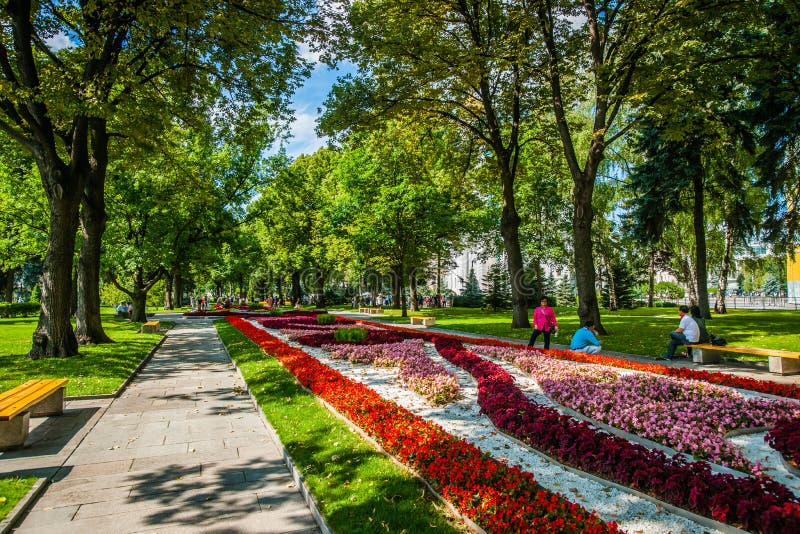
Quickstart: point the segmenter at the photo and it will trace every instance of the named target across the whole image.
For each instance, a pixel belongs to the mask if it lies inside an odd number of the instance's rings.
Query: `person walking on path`
[[[681,345],[686,345],[690,343],[697,343],[700,336],[700,331],[697,324],[693,318],[689,315],[689,308],[684,305],[679,307],[679,312],[681,319],[678,328],[670,333],[670,342],[666,354],[659,357],[663,360],[673,360],[677,347]]]
[[[544,334],[544,348],[549,350],[551,332],[558,333],[558,327],[556,318],[553,309],[548,306],[548,297],[541,297],[540,306],[535,309],[533,313],[533,331],[527,347],[533,347],[536,340],[540,334]]]
[[[573,336],[570,345],[570,350],[592,354],[596,354],[600,352],[601,348],[601,344],[597,337],[597,333],[593,321],[589,320],[584,323],[584,326],[578,329]]]

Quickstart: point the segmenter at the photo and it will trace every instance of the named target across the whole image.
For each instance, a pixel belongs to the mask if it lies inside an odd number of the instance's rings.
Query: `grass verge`
[[[37,479],[33,477],[31,478],[12,478],[0,479],[0,522],[4,519],[33,486]]]
[[[112,313],[102,316],[105,331],[116,343],[108,344],[79,346],[79,355],[71,358],[30,360],[26,358],[39,317],[0,319],[0,392],[5,391],[28,380],[44,378],[69,378],[66,394],[71,396],[113,393],[124,381],[162,337],[161,333],[150,334],[138,333],[142,323],[132,323],[126,320],[115,318]],[[161,322],[162,329],[169,328],[173,323]]]
[[[267,355],[255,344],[225,321],[216,321],[215,326],[267,418],[276,430],[281,440],[302,473],[328,524],[334,532],[368,533],[375,532],[464,532],[463,528],[442,510],[443,506],[429,497],[420,483],[374,448],[318,402],[314,395],[301,388],[292,375],[274,358]]]
[[[715,315],[705,323],[709,331],[726,339],[730,345],[800,351],[800,311],[766,310],[731,310],[725,315]],[[602,348],[606,350],[657,357],[665,352],[669,341],[669,332],[677,328],[679,321],[678,308],[640,308],[615,312],[604,311],[600,318],[609,334],[601,336]],[[465,308],[444,308],[440,309],[425,309],[408,314],[436,317],[436,327],[478,334],[489,335],[527,341],[531,334],[531,329],[511,329],[511,311],[495,312]],[[551,343],[567,345],[580,324],[575,308],[559,307],[555,309],[559,325],[559,338],[551,338]],[[408,325],[410,319],[400,317],[400,310],[385,309],[385,315],[378,319]],[[739,354],[739,359],[766,360],[763,356],[747,357]],[[734,353],[728,353],[725,357],[735,357]]]

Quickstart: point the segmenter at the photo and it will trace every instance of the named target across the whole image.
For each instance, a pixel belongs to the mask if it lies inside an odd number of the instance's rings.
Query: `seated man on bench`
[[[678,328],[670,333],[670,342],[666,354],[660,356],[660,360],[673,360],[675,353],[678,346],[698,342],[700,333],[697,323],[689,314],[689,308],[683,304],[679,309],[679,313],[681,318]]]

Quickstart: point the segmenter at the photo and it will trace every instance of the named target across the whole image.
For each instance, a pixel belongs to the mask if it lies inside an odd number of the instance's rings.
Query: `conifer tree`
[[[479,308],[483,305],[484,295],[481,289],[476,275],[475,274],[474,269],[471,268],[469,272],[468,278],[466,281],[462,280],[462,291],[460,301],[461,306],[472,308]]]
[[[485,290],[485,303],[495,311],[509,308],[511,304],[511,291],[508,271],[502,268],[499,263],[495,263],[489,270],[483,279],[483,286]]]

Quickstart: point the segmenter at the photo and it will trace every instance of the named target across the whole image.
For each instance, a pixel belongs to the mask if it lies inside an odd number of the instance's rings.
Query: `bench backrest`
[[[0,420],[8,420],[25,411],[31,406],[37,403],[68,383],[68,379],[44,379],[40,380],[32,380],[0,394]]]

